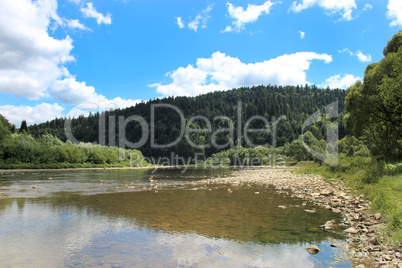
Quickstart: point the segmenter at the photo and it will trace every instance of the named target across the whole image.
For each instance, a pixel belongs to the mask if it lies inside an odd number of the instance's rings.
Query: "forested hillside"
[[[282,146],[298,138],[301,133],[303,122],[311,115],[318,110],[322,110],[327,105],[335,101],[339,103],[339,139],[343,138],[346,134],[343,121],[344,113],[344,104],[346,92],[342,90],[319,89],[314,86],[274,86],[269,85],[249,88],[241,88],[223,92],[216,92],[194,97],[171,97],[140,103],[133,107],[100,113],[94,113],[87,117],[82,116],[71,120],[72,132],[77,141],[83,142],[102,143],[103,139],[106,144],[119,146],[119,118],[124,120],[131,116],[136,115],[142,117],[147,124],[148,134],[145,144],[138,149],[146,156],[169,156],[171,152],[184,157],[194,157],[194,153],[204,153],[206,157],[239,144],[245,147],[250,147],[250,142],[254,145],[263,145],[268,143],[271,145]],[[174,146],[166,148],[155,148],[151,144],[151,133],[154,132],[154,144],[164,145],[174,141],[180,136],[180,131],[183,124],[177,111],[170,107],[158,107],[154,109],[154,124],[151,124],[151,105],[168,104],[175,106],[183,113],[186,123],[192,129],[204,129],[208,128],[207,119],[211,124],[211,131],[197,132],[189,132]],[[66,119],[60,118],[42,124],[30,126],[28,131],[37,138],[44,134],[50,134],[66,142],[65,123]],[[244,127],[248,120],[257,115],[266,118],[269,123],[269,128],[266,132],[248,133],[248,143],[244,136]],[[125,134],[128,141],[139,142],[143,135],[141,125],[136,120],[127,124]],[[306,128],[318,139],[325,138],[327,121],[324,120]],[[267,123],[262,120],[258,119],[250,122],[248,129],[264,129]],[[101,118],[105,118],[105,136],[101,141],[99,137],[99,123]],[[275,121],[278,121],[276,125],[276,144],[273,144],[272,135]],[[212,145],[211,138],[215,138],[217,146]],[[239,122],[242,130],[240,138],[238,131]],[[231,123],[235,130],[227,131]],[[191,146],[188,141],[201,147]],[[217,118],[217,116],[224,116],[230,118]]]

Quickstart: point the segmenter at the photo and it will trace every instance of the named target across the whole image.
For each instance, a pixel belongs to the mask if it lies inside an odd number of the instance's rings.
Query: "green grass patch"
[[[320,175],[328,179],[333,178],[343,182],[358,194],[364,194],[367,199],[371,201],[371,207],[374,212],[381,212],[388,226],[389,242],[402,243],[402,163],[386,163],[383,161],[367,157],[348,157],[341,154],[339,157],[339,164],[335,168],[325,164],[321,165],[312,161],[306,162],[300,162],[296,165],[302,169],[294,171],[298,173],[316,174]]]

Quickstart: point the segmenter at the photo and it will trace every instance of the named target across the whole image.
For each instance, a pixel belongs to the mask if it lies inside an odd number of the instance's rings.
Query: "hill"
[[[251,147],[261,145],[282,146],[298,138],[302,131],[303,122],[311,115],[334,101],[338,101],[339,140],[346,135],[343,120],[345,110],[344,103],[346,95],[346,91],[338,89],[319,89],[315,86],[269,86],[246,87],[223,92],[215,92],[193,97],[170,97],[143,102],[132,107],[103,112],[96,112],[89,115],[71,119],[59,118],[41,124],[29,126],[29,131],[33,136],[38,137],[44,134],[51,134],[65,142],[70,134],[66,130],[66,124],[76,142],[88,142],[111,146],[128,147],[133,145],[147,157],[170,157],[172,152],[176,155],[183,157],[194,157],[196,153],[203,154],[207,157],[213,154],[230,148],[236,145]],[[306,128],[319,140],[325,137],[327,121],[324,120]],[[243,131],[246,129],[261,129],[259,132]]]

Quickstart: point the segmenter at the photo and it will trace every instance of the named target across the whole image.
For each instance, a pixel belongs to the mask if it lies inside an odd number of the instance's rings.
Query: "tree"
[[[10,134],[11,136],[11,125],[5,117],[0,114],[0,142],[1,142],[6,139]]]
[[[21,122],[21,126],[19,130],[21,133],[24,131],[27,133],[29,133],[28,126],[27,127],[27,122],[28,121],[24,120]]]
[[[345,103],[347,113],[346,118],[346,127],[351,131],[359,138],[364,140],[373,155],[388,158],[398,158],[402,157],[402,31],[400,31],[389,41],[387,47],[384,48],[384,58],[379,62],[368,65],[365,71],[363,83],[358,81],[352,86],[348,88]]]

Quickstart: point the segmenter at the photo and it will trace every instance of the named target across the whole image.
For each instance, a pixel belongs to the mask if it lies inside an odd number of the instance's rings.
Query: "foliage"
[[[320,161],[310,153],[307,148],[311,149],[322,154],[326,154],[327,150],[327,145],[326,141],[322,139],[318,140],[309,130],[302,135],[300,135],[298,139],[293,141],[286,149],[285,152],[286,156],[291,157],[299,161],[304,161],[311,160]]]
[[[353,156],[366,156],[366,157],[370,156],[370,153],[366,145],[360,140],[358,140],[355,136],[351,136],[349,135],[338,141],[338,152],[350,157]]]
[[[22,132],[29,133],[28,127],[27,125],[27,121],[25,120],[24,119],[21,123],[21,125],[19,130],[22,134]]]
[[[201,153],[208,157],[234,146],[241,146],[248,147],[244,133],[245,124],[252,116],[259,115],[265,118],[269,123],[270,130],[272,130],[275,122],[281,116],[287,117],[276,122],[276,144],[274,144],[272,131],[253,133],[248,133],[248,139],[256,146],[270,145],[276,147],[282,146],[293,141],[300,135],[304,121],[312,114],[318,110],[335,101],[339,101],[339,135],[343,138],[347,133],[343,124],[345,90],[318,89],[314,86],[269,86],[246,87],[223,92],[215,92],[193,97],[171,97],[143,102],[128,108],[92,114],[71,119],[71,129],[74,136],[78,141],[118,146],[119,138],[124,133],[119,133],[120,122],[119,118],[125,120],[134,115],[141,117],[151,126],[151,109],[152,105],[167,104],[175,106],[184,114],[186,125],[190,122],[190,129],[199,130],[208,128],[205,120],[189,120],[195,116],[203,116],[211,122],[211,132],[189,132],[173,147],[161,149],[152,147],[150,137],[140,149],[143,154],[148,157],[169,157],[171,152],[185,158],[192,157],[197,153]],[[155,118],[153,126],[155,144],[167,144],[176,140],[179,136],[182,125],[180,117],[176,111],[170,108],[155,108]],[[51,121],[29,127],[30,133],[38,138],[44,134],[50,134],[66,142],[65,124],[67,119],[63,118],[57,118]],[[126,124],[125,136],[127,140],[134,143],[139,141],[143,135],[140,123],[133,121]],[[324,138],[327,122],[324,120],[306,128],[319,140]],[[249,129],[263,129],[267,127],[263,120],[254,120],[249,124]],[[103,119],[106,126],[104,143],[99,138],[99,123]],[[229,118],[235,129],[232,134],[227,130],[230,126]],[[205,148],[196,148],[190,144],[188,140],[197,145]],[[241,136],[237,132],[239,124],[241,128]],[[225,116],[229,119],[215,118],[218,116]],[[212,144],[213,138],[219,147]],[[240,110],[241,116],[237,117]]]
[[[70,142],[63,142],[50,134],[46,134],[36,138],[30,135],[25,131],[19,133],[12,134],[11,129],[12,127],[5,118],[0,115],[0,168],[49,168],[72,167],[109,166],[145,166],[147,165],[140,151],[136,150],[125,150],[114,147],[103,146],[86,143],[75,145]]]
[[[221,152],[213,155],[207,160],[207,164],[216,164],[214,165],[228,164],[236,166],[250,166],[269,165],[273,165],[286,162],[286,157],[282,153],[282,148],[262,147],[261,146],[253,148],[235,147]]]
[[[354,133],[359,138],[363,139],[373,155],[388,158],[402,158],[402,46],[402,30],[389,41],[387,46],[384,50],[385,57],[379,62],[368,65],[365,71],[363,83],[357,82],[347,90],[347,95],[345,101],[345,106],[348,113],[346,116],[346,127]]]
[[[11,134],[11,126],[7,119],[3,116],[0,113],[0,143],[7,139]]]

